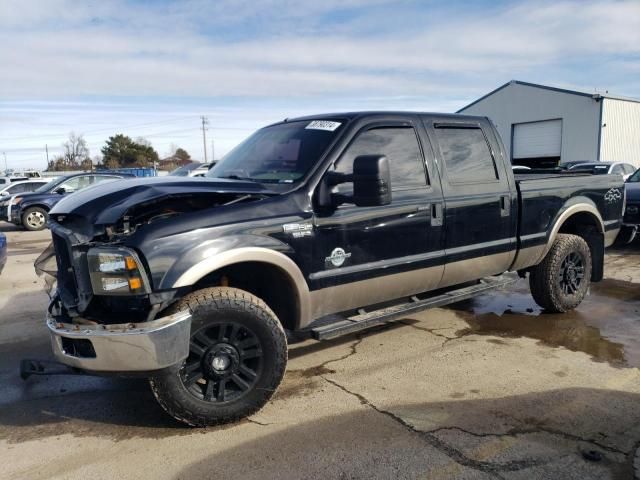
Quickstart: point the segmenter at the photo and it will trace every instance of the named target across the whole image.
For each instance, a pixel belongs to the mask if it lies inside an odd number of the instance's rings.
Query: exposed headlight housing
[[[125,248],[105,248],[99,247],[88,250],[87,256],[93,292],[97,295],[132,295],[150,293],[149,283],[143,267],[135,252]]]

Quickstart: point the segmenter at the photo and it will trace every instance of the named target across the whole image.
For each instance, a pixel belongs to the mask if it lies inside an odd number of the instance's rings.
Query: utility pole
[[[211,142],[212,153],[211,154],[212,162],[215,161],[215,151],[214,140],[212,137]]]
[[[8,174],[8,168],[6,154],[7,153],[3,152],[4,161],[5,165],[5,175]]]
[[[46,155],[47,165],[47,169],[49,165],[49,157],[48,150],[48,146],[49,145],[45,144]]]
[[[208,121],[207,117],[203,116],[201,116],[202,124],[203,141],[204,153],[204,163],[207,163],[207,155],[206,136],[206,125],[208,125]]]

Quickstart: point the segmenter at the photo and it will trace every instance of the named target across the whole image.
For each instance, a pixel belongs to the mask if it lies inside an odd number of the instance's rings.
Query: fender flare
[[[176,288],[192,286],[207,275],[222,268],[236,264],[248,262],[258,262],[277,267],[288,276],[296,291],[299,314],[298,325],[304,325],[309,322],[310,312],[310,299],[309,288],[301,271],[295,262],[282,253],[270,249],[258,247],[240,247],[208,257],[193,265],[180,275],[171,288]]]
[[[547,254],[551,248],[561,228],[568,219],[572,216],[579,213],[586,213],[590,214],[596,219],[599,229],[599,233],[605,234],[605,225],[601,215],[594,203],[590,199],[582,198],[579,203],[575,203],[568,206],[565,204],[554,221],[553,226],[548,237],[546,245],[536,263],[537,264],[541,262]]]

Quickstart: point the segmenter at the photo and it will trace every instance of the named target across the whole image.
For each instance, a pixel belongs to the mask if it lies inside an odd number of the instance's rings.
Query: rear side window
[[[47,182],[30,182],[26,184],[24,184],[25,190],[26,191],[32,192],[45,185],[46,185]]]
[[[121,177],[114,176],[100,175],[95,175],[97,176],[93,176],[93,184],[94,184],[113,181],[121,179]]]
[[[448,178],[453,183],[475,183],[491,181],[495,181],[498,177],[496,166],[481,128],[437,127],[435,130],[437,139],[444,162]]]
[[[9,193],[14,194],[23,192],[27,191],[24,184],[16,184],[9,187],[5,190]]]
[[[410,127],[387,127],[371,129],[360,133],[343,154],[337,165],[336,170],[342,173],[352,173],[354,159],[361,155],[385,155],[389,162],[392,190],[398,190],[425,187],[427,183],[425,172],[424,162],[415,131]],[[343,193],[352,190],[352,184],[347,183],[339,185],[339,191]]]

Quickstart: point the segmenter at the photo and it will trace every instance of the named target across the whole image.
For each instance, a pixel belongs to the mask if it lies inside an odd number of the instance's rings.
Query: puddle
[[[473,334],[509,337],[525,337],[539,340],[543,344],[586,353],[596,361],[604,361],[616,366],[640,367],[640,284],[614,280],[606,280],[592,285],[590,294],[576,310],[562,314],[546,314],[532,299],[526,281],[521,280],[511,289],[496,292],[456,305],[455,309],[464,312],[463,319],[470,325],[457,335]]]

